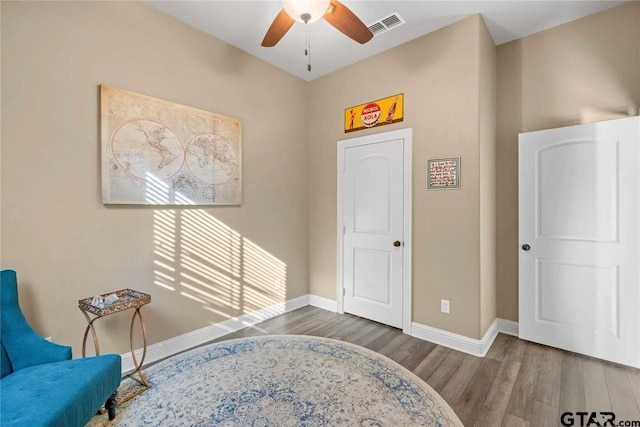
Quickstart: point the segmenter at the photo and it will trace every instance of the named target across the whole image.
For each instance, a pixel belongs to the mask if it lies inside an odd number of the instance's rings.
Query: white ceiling
[[[276,0],[194,1],[159,1],[147,0],[148,4],[186,23],[305,80],[309,81],[458,21],[474,14],[481,13],[497,45],[523,37],[597,12],[623,3],[626,1],[567,1],[563,0],[507,1],[372,1],[366,0],[342,1],[367,25],[397,11],[407,23],[377,36],[365,45],[361,45],[345,36],[323,20],[311,24],[312,72],[306,70],[307,59],[304,55],[305,33],[304,24],[296,23],[275,47],[263,48],[260,44],[273,19],[281,9],[281,2]]]

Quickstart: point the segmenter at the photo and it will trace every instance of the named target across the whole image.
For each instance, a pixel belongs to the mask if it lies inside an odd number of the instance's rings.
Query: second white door
[[[640,367],[640,270],[638,264],[640,252],[640,175],[638,166],[640,162],[640,121],[637,117],[521,134],[519,146],[519,236],[520,240],[519,275],[519,330],[520,338],[635,367]]]
[[[342,187],[343,201],[343,262],[342,267],[344,292],[343,311],[399,328],[403,328],[403,289],[404,179],[404,139],[393,139],[364,145],[344,148]]]

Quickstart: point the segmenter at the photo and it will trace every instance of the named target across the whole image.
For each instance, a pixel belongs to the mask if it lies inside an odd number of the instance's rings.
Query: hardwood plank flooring
[[[454,408],[460,419],[465,426],[476,425],[477,417],[484,405],[488,393],[491,388],[500,365],[500,362],[488,358],[484,358],[475,374],[471,379],[465,390]]]
[[[539,427],[560,426],[560,415],[565,412],[614,410],[617,420],[640,420],[640,371],[529,342],[500,333],[484,358],[472,356],[406,335],[400,330],[348,314],[338,314],[307,306],[225,336],[215,341],[260,335],[294,334],[319,336],[346,341],[373,350],[390,358],[414,373],[433,387],[451,406],[466,426]]]
[[[562,351],[549,347],[545,347],[543,359],[540,371],[540,376],[538,380],[538,384],[536,389],[535,400],[558,408],[560,399],[561,369],[562,371]],[[523,343],[526,341],[518,340]]]
[[[445,347],[441,346],[437,346],[413,371],[416,375],[426,381],[431,375],[438,367],[447,356],[451,350]]]
[[[561,386],[559,404],[559,413],[585,411],[586,407],[584,384],[584,378],[582,366],[582,357],[571,353],[564,353],[562,363],[561,382]]]
[[[541,402],[540,401],[536,401],[533,408],[535,416],[533,418],[531,422],[531,427],[544,427],[560,425],[558,408]]]
[[[383,347],[376,351],[379,353],[388,357],[406,343],[413,338],[407,334],[399,333],[399,335],[394,336],[391,340],[386,343]]]
[[[478,415],[475,425],[491,427],[500,425],[504,419],[506,412],[521,366],[520,362],[507,361],[501,364],[483,406]],[[524,419],[521,416],[516,418]]]
[[[372,322],[377,326],[375,330],[370,332],[367,334],[360,337],[354,337],[352,343],[367,348],[375,341],[379,339],[385,334],[389,334],[395,329],[390,327]]]
[[[448,402],[450,406],[454,407],[457,403],[468,385],[469,379],[472,378],[480,365],[482,358],[477,357],[470,355],[465,355],[465,356],[458,368],[440,392],[441,396]]]
[[[532,346],[525,354],[514,386],[508,406],[508,412],[521,418],[527,420],[531,420],[533,413],[533,405],[538,384],[542,362],[543,348],[540,346]]]
[[[609,393],[612,410],[615,413],[618,420],[640,420],[640,413],[634,397],[630,382],[625,368],[606,364],[604,367],[604,373]]]
[[[585,395],[585,406],[591,411],[611,411],[611,404],[604,369],[604,363],[591,359],[586,359],[582,361],[584,379]]]
[[[426,381],[436,391],[440,392],[452,377],[465,357],[465,354],[455,350],[451,350],[436,369],[429,377]]]
[[[631,386],[638,406],[640,409],[640,370],[628,370],[628,374]]]
[[[373,351],[380,352],[381,349],[394,338],[402,334],[400,330],[389,328],[384,333],[374,340],[363,347],[368,348]]]
[[[412,370],[416,368],[437,346],[433,343],[417,339],[418,343],[412,346],[406,356],[399,360],[397,362],[406,368]]]
[[[511,345],[515,337],[503,334],[499,334],[494,341],[491,347],[487,353],[485,357],[498,361],[502,361],[506,354],[507,350]]]
[[[506,349],[504,359],[508,361],[522,362],[524,355],[525,351],[527,347],[526,341],[517,339],[518,338],[512,337],[514,338],[508,348]],[[498,336],[503,335],[502,333]]]
[[[505,416],[503,421],[501,425],[503,427],[529,427],[530,423],[529,422],[518,417],[507,413]],[[496,426],[500,426],[500,424],[495,424]]]

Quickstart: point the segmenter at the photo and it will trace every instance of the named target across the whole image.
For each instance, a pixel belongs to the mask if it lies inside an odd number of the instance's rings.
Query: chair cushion
[[[84,426],[98,409],[119,386],[121,377],[121,359],[119,355],[103,355],[33,366],[16,371],[0,380],[0,425],[5,426]]]

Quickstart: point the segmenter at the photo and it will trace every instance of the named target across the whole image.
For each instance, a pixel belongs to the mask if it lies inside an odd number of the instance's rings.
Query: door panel
[[[636,118],[624,119],[521,134],[519,145],[519,324],[520,338],[640,368],[640,276],[639,272],[640,212],[640,120]],[[521,246],[526,244],[531,247],[526,252]]]
[[[394,241],[402,241],[403,231],[403,170],[404,166],[403,139],[392,140],[345,148],[343,179],[343,259],[344,311],[396,327],[402,328],[403,253],[402,246],[394,247]]]
[[[376,233],[387,235],[390,233],[390,188],[391,184],[390,173],[390,159],[379,154],[370,154],[358,159],[355,163],[353,174],[355,180],[354,189],[355,204],[353,214],[355,232]]]
[[[617,267],[601,267],[538,259],[538,273],[536,282],[537,294],[537,320],[560,326],[572,326],[582,328],[596,332],[604,332],[617,337],[619,334],[617,322],[619,310],[618,280]],[[580,298],[575,297],[580,294]]]
[[[536,194],[540,213],[538,225],[539,235],[549,238],[575,240],[606,241],[617,241],[617,210],[618,142],[613,141],[582,140],[578,141],[562,142],[538,151],[538,167],[537,174],[540,189]]]
[[[353,282],[354,290],[353,294],[355,298],[367,300],[387,305],[390,305],[390,288],[389,284],[391,280],[391,257],[389,251],[381,251],[358,248],[354,248],[354,278]]]

